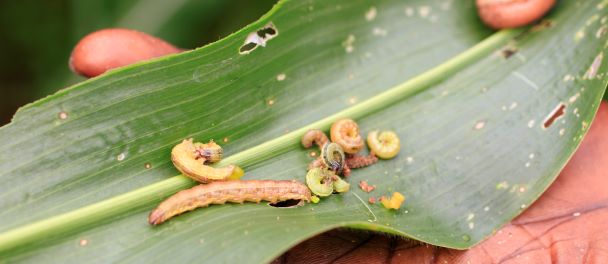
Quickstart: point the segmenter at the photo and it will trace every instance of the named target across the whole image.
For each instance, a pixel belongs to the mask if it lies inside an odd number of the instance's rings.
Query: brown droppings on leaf
[[[368,193],[374,190],[377,187],[374,185],[369,185],[367,181],[360,181],[359,184],[360,189]]]
[[[511,47],[506,47],[508,48],[504,48],[501,52],[501,56],[502,54],[503,58],[507,59],[514,55],[518,51],[517,48]]]

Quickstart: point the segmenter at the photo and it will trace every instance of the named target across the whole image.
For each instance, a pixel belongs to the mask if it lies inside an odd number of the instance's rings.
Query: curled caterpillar
[[[325,197],[331,195],[334,191],[340,193],[348,191],[351,185],[339,177],[332,171],[325,168],[314,168],[309,170],[306,176],[306,183],[311,191],[316,195],[320,197]]]
[[[364,147],[364,142],[360,134],[358,126],[356,122],[351,119],[342,119],[335,122],[331,127],[330,134],[331,140],[341,146],[345,153],[354,154],[360,151]]]
[[[382,131],[380,132],[376,130],[369,133],[367,139],[367,143],[370,149],[379,157],[383,159],[390,159],[396,156],[400,150],[400,142],[399,138],[395,132],[391,131]]]
[[[294,180],[242,180],[238,181],[228,181],[214,182],[207,184],[201,184],[189,189],[178,192],[164,201],[155,209],[149,214],[148,221],[150,225],[157,225],[179,214],[212,204],[223,204],[227,202],[237,203],[250,202],[254,202],[258,203],[263,200],[273,203],[289,200],[297,200],[310,201],[311,197],[310,191],[306,185]]]
[[[323,146],[321,153],[321,158],[326,167],[335,172],[339,174],[341,173],[344,167],[345,163],[345,155],[343,150],[339,144],[333,143],[328,143]]]
[[[333,192],[333,185],[334,177],[338,178],[334,173],[329,170],[325,168],[314,168],[309,170],[306,176],[306,183],[309,189],[316,195],[322,197],[330,196]]]
[[[346,164],[349,168],[353,169],[365,167],[369,166],[377,162],[379,160],[378,159],[373,151],[367,156],[355,154],[347,156],[346,160]]]
[[[197,143],[193,143],[193,139],[190,138],[177,145],[172,149],[171,156],[172,162],[179,171],[186,176],[191,178],[196,181],[204,183],[216,180],[238,179],[243,176],[244,172],[241,168],[235,165],[231,165],[220,168],[216,168],[205,165],[205,161],[219,161],[221,158],[221,147],[213,142],[205,144]]]
[[[329,141],[328,138],[324,132],[318,129],[312,129],[307,132],[304,135],[301,140],[301,143],[304,148],[308,148],[312,147],[313,143],[317,145],[320,149],[321,148]]]

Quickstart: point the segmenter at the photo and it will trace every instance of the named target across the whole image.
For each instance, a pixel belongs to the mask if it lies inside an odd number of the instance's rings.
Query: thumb
[[[108,70],[157,57],[181,52],[182,50],[160,39],[142,32],[126,29],[114,28],[116,29],[104,29],[91,33],[80,40],[73,50],[69,60],[69,65],[72,71],[86,77],[93,77],[102,74]]]

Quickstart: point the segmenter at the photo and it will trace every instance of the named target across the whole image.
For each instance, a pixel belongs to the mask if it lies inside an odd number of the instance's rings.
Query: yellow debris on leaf
[[[400,193],[398,192],[394,192],[390,198],[383,197],[381,198],[381,202],[384,207],[388,209],[394,209],[396,210],[400,208],[402,203],[405,201],[405,197]]]

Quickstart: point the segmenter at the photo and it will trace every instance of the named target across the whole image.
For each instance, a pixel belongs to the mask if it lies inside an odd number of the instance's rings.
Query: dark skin
[[[521,215],[499,230],[496,234],[469,250],[452,250],[426,245],[420,243],[375,233],[346,230],[335,230],[324,233],[301,243],[274,261],[274,263],[538,263],[608,263],[608,178],[606,174],[608,170],[608,140],[601,139],[608,133],[608,103],[603,102],[591,127],[581,146],[553,184],[541,197]],[[165,42],[139,32],[118,29],[98,32],[83,39],[74,50],[69,64],[76,73],[90,77],[101,74],[107,70],[140,61],[182,51]]]

